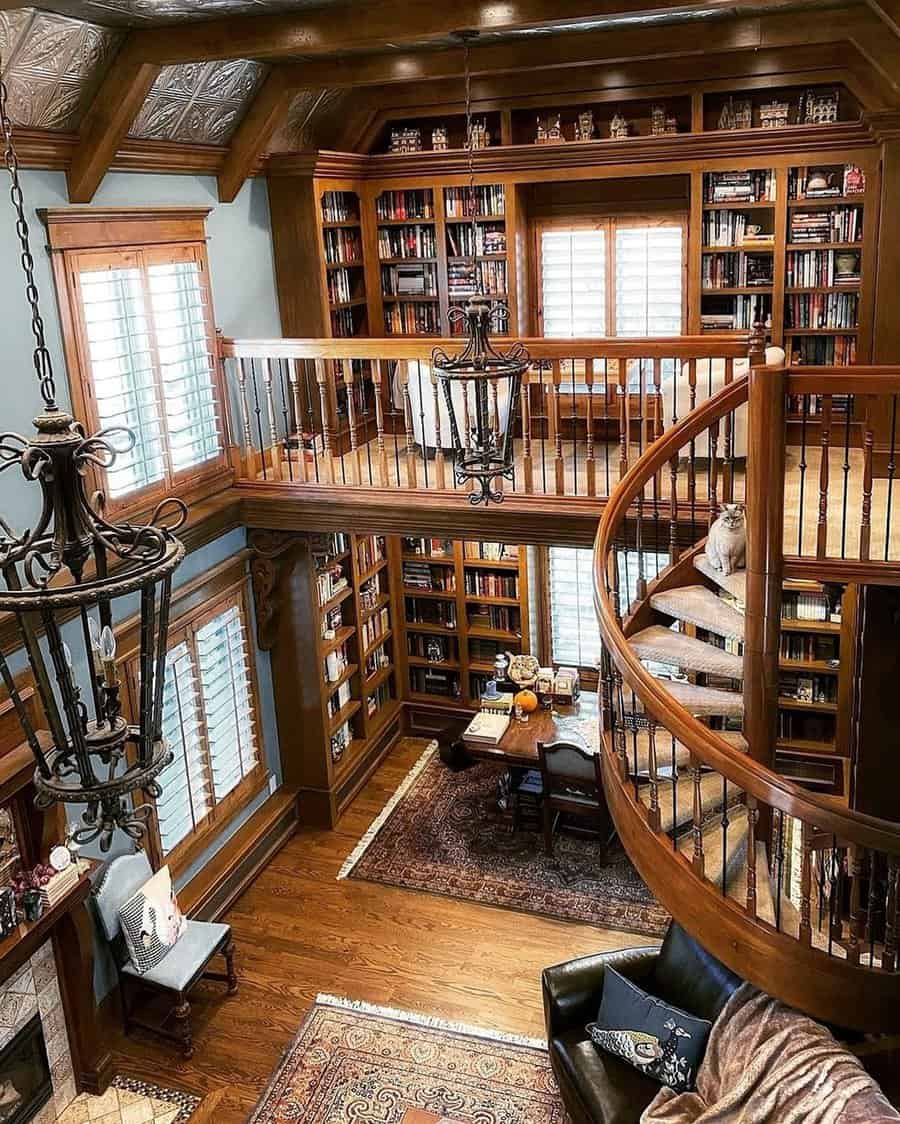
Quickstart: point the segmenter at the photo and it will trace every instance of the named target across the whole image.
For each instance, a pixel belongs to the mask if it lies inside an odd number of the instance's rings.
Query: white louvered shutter
[[[604,230],[584,229],[563,230],[545,229],[541,236],[541,283],[544,336],[552,338],[600,338],[606,334],[606,240]]]
[[[683,310],[683,231],[681,225],[616,226],[615,280],[616,335],[626,337],[671,336],[681,334]]]
[[[549,547],[549,587],[551,634],[551,655],[554,663],[579,667],[596,667],[601,655],[600,635],[593,603],[592,572],[592,551],[585,548]]]
[[[172,471],[176,473],[217,456],[221,450],[212,357],[209,350],[208,315],[198,261],[189,260],[147,266],[148,284],[159,359],[160,375],[168,432]]]
[[[236,787],[259,761],[253,717],[253,699],[244,623],[238,605],[232,605],[199,628],[196,635],[200,679],[215,798],[218,802]]]
[[[107,474],[109,496],[115,498],[146,487],[166,478],[166,459],[161,406],[153,366],[150,331],[140,269],[136,265],[84,271],[79,274],[83,321],[88,350],[95,401],[101,428],[123,426],[132,429],[137,439],[133,450],[118,457],[114,466]]]
[[[212,810],[211,785],[202,730],[202,719],[194,661],[188,644],[182,641],[167,653],[163,711],[163,733],[174,755],[173,761],[158,777],[163,792],[157,802],[160,837],[163,854],[169,854]]]

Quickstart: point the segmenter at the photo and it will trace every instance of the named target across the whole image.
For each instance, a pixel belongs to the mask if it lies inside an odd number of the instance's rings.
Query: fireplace
[[[50,1098],[52,1093],[51,1077],[40,1014],[36,1014],[18,1031],[14,1037],[0,1053],[0,1124],[24,1124],[32,1119]]]

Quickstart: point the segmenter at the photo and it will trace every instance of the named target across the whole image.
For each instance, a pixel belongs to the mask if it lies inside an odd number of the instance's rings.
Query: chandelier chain
[[[35,344],[33,356],[34,366],[44,404],[48,410],[56,410],[56,391],[50,354],[46,345],[44,324],[39,305],[39,296],[34,274],[34,260],[31,250],[29,229],[26,217],[24,199],[20,181],[18,159],[13,140],[13,129],[9,111],[9,101],[8,90],[2,78],[2,65],[0,65],[0,129],[3,135],[4,160],[11,179],[10,197],[16,216],[16,232],[21,248],[20,259],[26,282],[26,295],[31,311],[31,326]]]
[[[479,294],[483,294],[483,281],[478,261],[478,240],[477,207],[474,162],[474,135],[472,113],[470,56],[470,40],[475,33],[463,34],[464,52],[465,101],[465,112],[468,174],[468,201],[471,223],[472,259],[474,276],[473,281],[475,291]]]

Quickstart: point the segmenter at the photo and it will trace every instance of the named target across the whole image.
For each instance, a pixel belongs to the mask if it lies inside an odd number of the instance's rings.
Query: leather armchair
[[[565,1105],[574,1124],[639,1124],[641,1114],[660,1089],[660,1085],[617,1057],[601,1052],[591,1042],[584,1027],[597,1016],[606,968],[612,967],[654,995],[693,1014],[713,1021],[742,980],[708,953],[673,922],[661,947],[635,948],[585,957],[545,969],[542,978],[545,1019],[550,1059]]]

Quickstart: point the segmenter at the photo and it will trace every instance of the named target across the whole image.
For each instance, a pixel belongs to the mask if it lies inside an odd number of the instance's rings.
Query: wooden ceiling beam
[[[552,51],[541,37],[515,42],[474,47],[470,53],[472,76],[507,74],[583,66],[609,66],[641,59],[665,59],[690,55],[707,57],[715,53],[851,41],[856,30],[868,31],[877,20],[865,7],[833,9],[823,19],[802,23],[794,13],[677,24],[619,28],[569,36]],[[433,82],[460,77],[464,69],[463,51],[455,49],[436,52],[399,52],[370,55],[342,61],[323,60],[285,65],[289,78],[298,88],[329,88]]]
[[[792,0],[517,0],[503,3],[496,0],[459,0],[448,6],[427,3],[411,4],[406,0],[370,0],[359,14],[349,17],[345,7],[312,8],[301,12],[224,18],[184,25],[143,29],[132,34],[143,58],[166,66],[183,62],[249,57],[258,59],[319,56],[383,50],[385,46],[420,44],[443,39],[460,29],[494,32],[535,29],[562,30],[591,20],[627,15],[650,15],[687,13],[698,9],[720,8],[724,14],[746,7],[758,12],[761,6],[775,9],[789,6]]]
[[[140,59],[133,51],[127,39],[112,64],[86,113],[79,130],[79,140],[67,174],[69,201],[75,203],[90,203],[160,72],[160,65]]]
[[[286,83],[284,72],[278,67],[273,67],[266,78],[233,136],[223,168],[218,177],[218,197],[221,202],[233,202],[247,177],[252,173],[276,129],[286,114],[296,91]]]
[[[866,0],[872,10],[896,35],[900,36],[900,0]]]

